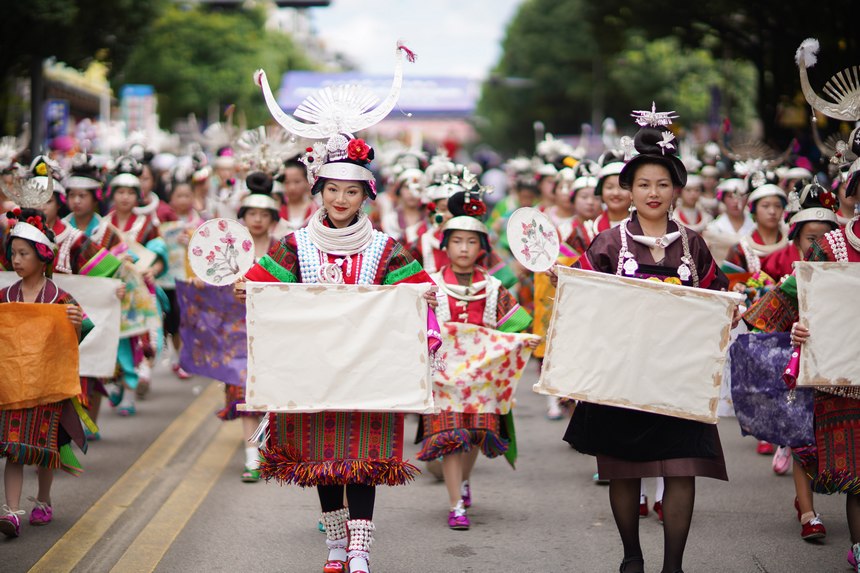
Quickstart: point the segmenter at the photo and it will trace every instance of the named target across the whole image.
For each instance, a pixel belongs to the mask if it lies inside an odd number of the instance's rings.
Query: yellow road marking
[[[161,560],[215,484],[232,457],[242,440],[242,424],[222,424],[214,439],[206,448],[183,479],[158,512],[128,548],[121,558],[112,569],[110,573],[130,573],[151,572],[155,570]]]
[[[30,573],[55,573],[61,571],[71,571],[112,526],[156,476],[163,470],[192,434],[212,413],[224,401],[220,384],[212,383],[161,434],[138,459],[114,484],[43,556],[31,569]]]

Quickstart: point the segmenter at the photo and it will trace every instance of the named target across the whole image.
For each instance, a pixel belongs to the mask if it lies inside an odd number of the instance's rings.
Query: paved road
[[[263,483],[245,484],[238,479],[243,463],[239,423],[222,423],[212,415],[223,399],[219,385],[198,379],[179,383],[162,369],[151,398],[142,404],[137,418],[120,420],[109,410],[101,418],[106,440],[93,445],[84,460],[87,471],[82,478],[59,477],[55,490],[56,522],[39,530],[25,525],[21,539],[0,543],[0,571],[51,571],[318,572],[325,555],[324,536],[315,530],[319,509],[314,491]],[[502,460],[480,460],[473,476],[474,506],[470,514],[474,526],[467,532],[453,532],[446,528],[447,501],[444,486],[426,474],[409,486],[381,489],[377,498],[377,539],[373,549],[374,572],[616,572],[622,553],[608,504],[607,488],[591,484],[594,459],[574,453],[561,439],[565,423],[547,421],[543,415],[544,398],[530,392],[536,374],[532,367],[518,393],[517,417],[520,457],[516,472]],[[731,481],[699,480],[696,511],[684,568],[688,572],[848,572],[845,555],[849,542],[842,497],[816,497],[830,536],[822,544],[802,542],[792,506],[793,490],[790,476],[776,477],[770,469],[770,459],[755,455],[752,438],[742,439],[733,418],[719,424]],[[662,549],[662,528],[653,515],[640,523],[648,571],[659,571]],[[28,472],[25,496],[35,492],[35,477]],[[407,421],[407,436],[414,436],[415,422]],[[417,446],[409,444],[406,451],[413,460]]]

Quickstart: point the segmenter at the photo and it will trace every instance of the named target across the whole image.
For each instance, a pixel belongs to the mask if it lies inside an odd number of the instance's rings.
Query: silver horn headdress
[[[807,68],[814,66],[817,62],[817,53],[819,49],[819,43],[817,39],[811,38],[802,42],[797,51],[795,59],[798,66],[802,90],[807,101],[814,109],[832,118],[845,121],[860,121],[860,69],[856,65],[845,69],[830,78],[823,88],[824,93],[830,97],[832,101],[825,100],[815,92],[809,82]]]
[[[261,69],[254,74],[255,82],[261,87],[268,108],[274,119],[289,132],[297,136],[312,139],[326,139],[337,133],[353,134],[376,124],[386,117],[396,105],[402,87],[403,67],[403,59],[400,55],[403,51],[410,62],[414,62],[416,55],[398,41],[395,54],[397,59],[394,77],[387,97],[380,104],[378,97],[366,87],[357,85],[343,85],[327,87],[306,98],[295,111],[295,116],[309,123],[299,121],[281,109],[269,85],[265,72]]]

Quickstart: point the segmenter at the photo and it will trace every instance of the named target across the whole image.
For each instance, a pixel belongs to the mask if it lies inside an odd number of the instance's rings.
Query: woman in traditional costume
[[[790,202],[796,201],[799,209],[789,220],[788,245],[764,258],[761,265],[763,272],[777,280],[793,273],[793,262],[802,261],[804,255],[815,241],[839,226],[837,215],[832,208],[838,205],[836,197],[818,183],[811,183],[804,186],[800,192],[792,191],[790,195]]]
[[[746,208],[747,202],[747,184],[740,178],[729,178],[721,181],[716,187],[716,196],[724,212],[717,216],[706,228],[702,235],[705,239],[717,263],[721,264],[725,259],[729,249],[755,230],[755,223]]]
[[[290,159],[285,161],[281,174],[276,177],[276,185],[273,192],[279,197],[281,202],[278,214],[279,218],[274,233],[275,238],[280,238],[307,225],[311,216],[320,208],[311,195],[306,166],[297,159]]]
[[[372,284],[431,283],[431,279],[401,244],[373,228],[362,207],[365,200],[377,197],[374,174],[366,167],[375,155],[371,147],[361,139],[354,139],[351,133],[369,127],[385,117],[396,102],[402,79],[402,60],[398,60],[392,92],[384,103],[372,110],[356,109],[351,102],[362,102],[366,96],[357,85],[346,88],[354,96],[328,102],[312,113],[303,102],[296,114],[314,123],[302,123],[281,111],[261,71],[256,77],[275,119],[293,135],[329,139],[314,145],[303,159],[309,170],[313,194],[321,194],[323,206],[305,228],[285,237],[245,275],[248,281],[344,284]],[[287,483],[318,488],[329,553],[323,570],[327,573],[368,573],[369,550],[375,531],[373,515],[377,485],[401,485],[413,479],[416,468],[402,459],[404,414],[388,412],[321,412],[313,414],[269,414],[266,419],[269,437],[262,452],[261,476]],[[411,58],[412,53],[399,44],[398,49]],[[435,296],[428,292],[427,302],[435,305]],[[344,508],[344,491],[350,507]],[[244,285],[240,281],[236,288],[243,292]]]
[[[718,433],[714,425],[661,415],[582,402],[575,409],[565,440],[584,453],[596,455],[600,477],[610,480],[610,503],[624,548],[621,573],[643,572],[644,562],[639,536],[641,478],[662,476],[666,482],[663,502],[664,530],[664,554],[662,572],[669,573],[680,571],[693,511],[696,475],[726,480],[727,475]],[[633,141],[639,154],[627,162],[619,177],[621,185],[632,192],[635,211],[628,221],[596,237],[577,265],[583,269],[643,279],[658,280],[713,290],[725,289],[729,282],[716,265],[703,239],[697,234],[672,220],[672,206],[686,182],[686,170],[677,155],[674,135],[663,126],[671,123],[671,114],[657,113],[653,111],[635,112],[640,129]]]
[[[173,357],[170,368],[179,380],[187,380],[193,377],[180,366],[180,356],[182,344],[180,335],[181,315],[177,297],[176,282],[189,280],[188,263],[188,244],[194,231],[205,221],[194,208],[194,193],[192,187],[190,169],[179,167],[174,169],[167,187],[166,204],[170,210],[169,217],[161,217],[162,222],[159,226],[159,233],[165,243],[168,255],[167,271],[157,278],[157,283],[167,296],[168,308],[164,314],[163,331],[166,339],[169,335],[173,349]]]
[[[442,246],[448,254],[450,263],[431,276],[441,290],[437,317],[441,322],[457,322],[475,324],[504,332],[519,332],[530,326],[531,318],[506,289],[484,269],[476,264],[481,255],[490,250],[488,230],[480,218],[486,213],[486,207],[480,197],[480,191],[473,189],[471,183],[463,183],[469,187],[453,195],[448,201],[448,207],[454,216],[445,223]],[[447,526],[456,530],[467,530],[471,526],[466,511],[472,504],[470,476],[479,452],[490,458],[505,454],[508,450],[510,436],[503,416],[492,413],[479,413],[463,411],[444,411],[438,414],[428,414],[421,417],[418,435],[423,442],[417,459],[431,461],[442,457],[442,471],[448,492],[450,507]],[[464,380],[467,385],[474,381]]]
[[[169,258],[166,245],[160,236],[158,226],[150,215],[143,216],[134,214],[134,207],[140,202],[140,182],[138,176],[142,168],[132,157],[120,157],[109,184],[110,198],[114,207],[105,218],[112,228],[117,229],[123,242],[112,251],[131,258],[134,263],[138,260],[132,248],[137,244],[155,255],[148,267],[139,270],[150,292],[156,300],[157,307],[164,308],[169,304],[166,300],[160,302],[156,288],[155,279],[167,271]],[[121,339],[118,356],[123,375],[123,381],[118,393],[112,394],[111,399],[120,415],[127,416],[136,415],[135,395],[144,396],[149,387],[151,372],[149,360],[153,358],[161,342],[163,335],[160,329],[140,335]]]
[[[605,209],[596,219],[594,225],[595,234],[605,231],[618,225],[628,217],[632,201],[630,191],[620,186],[618,177],[624,165],[622,153],[609,151],[602,156],[598,162],[601,165],[595,190],[595,196],[605,204]]]
[[[808,531],[823,536],[823,525],[813,507],[811,493],[847,493],[846,508],[852,546],[848,559],[860,571],[857,562],[860,558],[860,466],[853,452],[860,446],[853,440],[846,444],[846,436],[856,436],[860,421],[860,395],[855,388],[834,388],[815,390],[814,431],[817,443],[803,448],[793,448],[794,460],[811,479],[811,491],[805,476],[794,475],[797,494],[795,504],[802,527],[802,535]],[[798,323],[797,286],[793,276],[789,276],[757,302],[743,317],[750,327],[767,332],[791,331],[791,343],[796,346],[805,342],[810,334],[808,329]],[[860,263],[860,217],[856,217],[844,227],[831,231],[813,243],[805,257],[807,261]],[[850,196],[856,196],[860,175],[858,170]]]
[[[406,245],[414,244],[419,238],[419,233],[426,232],[427,228],[426,223],[428,218],[426,206],[422,200],[424,193],[424,173],[419,167],[405,167],[396,164],[397,172],[389,191],[394,197],[394,206],[385,212],[379,212],[379,223],[382,230],[397,240]]]
[[[738,244],[730,249],[722,266],[724,272],[744,273],[742,272],[757,273],[762,270],[764,259],[787,245],[789,240],[783,217],[787,203],[787,196],[779,186],[771,183],[761,183],[753,189],[748,198],[748,204],[757,228],[747,237],[742,237]],[[754,174],[751,179],[753,182],[758,174]]]
[[[0,512],[0,531],[8,537],[18,537],[20,533],[20,516],[25,513],[20,507],[25,465],[37,465],[38,481],[38,495],[29,499],[35,504],[28,520],[32,526],[46,525],[52,521],[52,509],[51,488],[54,469],[62,468],[75,476],[81,472],[80,465],[71,450],[70,442],[74,441],[85,453],[87,447],[79,415],[85,415],[76,398],[24,408],[0,410],[0,456],[7,458],[5,469],[5,504]],[[0,303],[15,302],[57,304],[67,305],[67,315],[81,340],[94,326],[84,315],[81,308],[71,296],[57,287],[48,277],[51,273],[56,245],[52,241],[53,233],[44,226],[44,214],[29,208],[23,208],[8,214],[8,220],[16,222],[10,234],[6,255],[21,280],[9,287],[0,290]]]
[[[279,213],[278,204],[272,196],[274,180],[271,175],[263,172],[252,172],[246,178],[246,186],[250,192],[243,200],[238,212],[239,219],[248,229],[252,239],[254,252],[254,261],[258,262],[280,243],[271,236],[271,230],[279,222]],[[245,386],[225,384],[225,407],[216,414],[221,420],[228,421],[241,418],[243,427],[245,462],[241,478],[243,482],[252,483],[260,481],[260,455],[259,448],[250,442],[262,418],[261,413],[239,410],[238,406],[246,403]]]
[[[673,215],[677,221],[692,230],[698,233],[702,233],[707,226],[712,220],[710,214],[699,206],[703,191],[702,177],[691,173],[688,177],[687,183],[681,193]]]

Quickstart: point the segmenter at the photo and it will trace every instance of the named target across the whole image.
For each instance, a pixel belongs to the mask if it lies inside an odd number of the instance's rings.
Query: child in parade
[[[52,521],[53,511],[51,492],[54,469],[62,468],[75,475],[81,472],[80,466],[71,450],[70,442],[74,441],[82,450],[86,451],[86,442],[78,413],[71,398],[58,402],[42,404],[27,408],[0,410],[0,455],[7,458],[4,475],[5,489],[5,501],[0,518],[0,532],[9,537],[19,537],[21,517],[25,513],[20,507],[24,476],[24,465],[37,465],[38,483],[38,495],[30,499],[35,505],[30,514],[29,523],[34,526],[45,525]],[[57,287],[49,278],[55,254],[52,231],[45,227],[45,214],[25,207],[7,215],[9,221],[16,221],[6,248],[8,259],[21,280],[0,292],[0,303],[14,302],[56,304],[66,305],[68,317],[80,341],[92,328],[92,322],[84,316],[81,308],[71,296]]]
[[[521,332],[531,324],[531,318],[508,291],[482,267],[475,265],[479,258],[490,249],[488,231],[481,219],[486,209],[478,194],[471,190],[454,193],[448,201],[448,208],[454,216],[444,226],[442,245],[448,255],[450,263],[431,276],[443,292],[437,316],[442,323],[447,321],[471,323],[505,332]],[[497,414],[445,411],[439,414],[422,415],[418,434],[424,442],[417,458],[427,462],[442,457],[442,471],[449,498],[448,527],[457,530],[467,530],[471,526],[466,511],[472,504],[470,477],[479,452],[490,458],[506,453],[510,439],[503,417]],[[530,342],[532,349],[538,345],[535,340]]]

